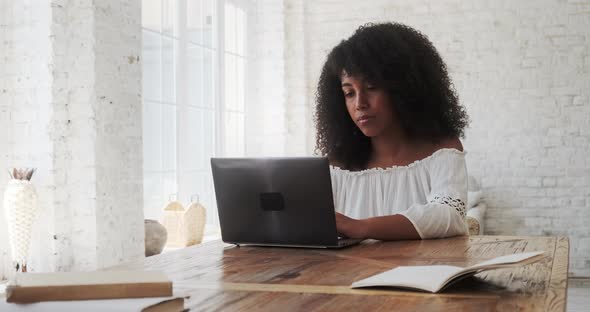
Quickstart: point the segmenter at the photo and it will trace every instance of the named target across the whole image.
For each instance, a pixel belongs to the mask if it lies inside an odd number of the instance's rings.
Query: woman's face
[[[374,137],[389,133],[394,127],[394,120],[393,107],[389,96],[385,90],[374,85],[364,79],[344,74],[341,77],[341,84],[348,112],[353,121],[366,137]]]

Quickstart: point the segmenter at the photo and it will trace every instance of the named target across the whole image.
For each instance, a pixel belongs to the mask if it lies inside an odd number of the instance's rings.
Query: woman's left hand
[[[366,223],[361,220],[354,219],[346,216],[340,213],[336,212],[336,222],[337,230],[339,234],[350,238],[359,238],[364,239],[367,235],[367,229]]]

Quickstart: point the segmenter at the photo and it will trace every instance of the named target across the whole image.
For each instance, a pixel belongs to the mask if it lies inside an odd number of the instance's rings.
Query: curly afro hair
[[[445,138],[463,137],[465,128],[468,123],[468,117],[463,107],[459,105],[457,96],[448,75],[446,65],[428,38],[418,31],[405,25],[394,23],[382,23],[378,24],[366,24],[358,28],[351,37],[340,42],[328,55],[320,76],[316,97],[315,121],[317,130],[316,141],[316,153],[325,156],[346,169],[361,169],[366,166],[371,152],[371,139],[363,135],[349,115],[345,104],[345,100],[341,87],[341,76],[344,72],[348,75],[362,78],[385,90],[392,100],[393,109],[407,137],[416,140],[436,143]]]

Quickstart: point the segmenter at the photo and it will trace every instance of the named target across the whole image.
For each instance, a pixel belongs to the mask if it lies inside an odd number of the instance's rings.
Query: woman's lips
[[[374,118],[373,116],[362,116],[357,119],[357,123],[361,126],[367,125],[367,124],[371,122]]]

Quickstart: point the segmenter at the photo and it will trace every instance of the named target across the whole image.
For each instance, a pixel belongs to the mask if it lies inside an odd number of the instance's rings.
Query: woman
[[[336,46],[329,54],[321,74],[317,92],[316,123],[317,131],[316,151],[330,159],[338,232],[350,238],[367,238],[390,240],[438,238],[468,234],[464,221],[467,192],[467,174],[463,149],[459,137],[463,136],[468,119],[455,94],[444,63],[430,41],[419,32],[407,26],[393,23],[362,25],[353,35]]]

